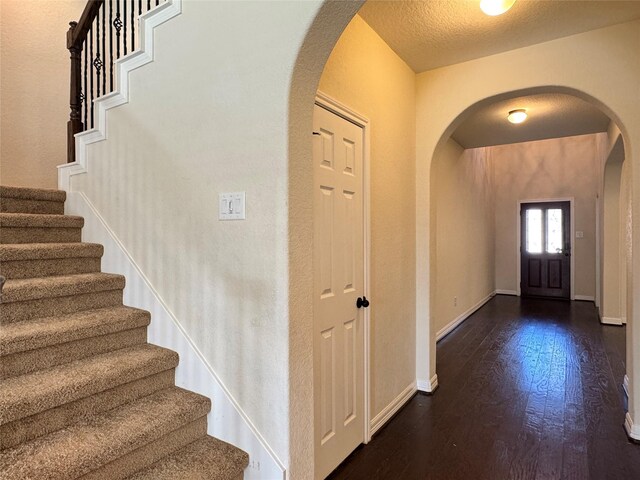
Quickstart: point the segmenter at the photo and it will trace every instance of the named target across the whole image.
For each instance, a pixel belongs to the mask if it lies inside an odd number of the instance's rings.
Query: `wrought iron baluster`
[[[139,0],[138,5],[138,16],[140,17],[142,14],[143,4],[142,0]]]
[[[126,57],[127,51],[127,0],[123,0],[123,55],[125,55]]]
[[[84,104],[84,111],[83,126],[84,124],[83,130],[87,129],[89,124],[88,119],[88,87],[88,57],[88,49],[87,40],[83,41],[84,57],[84,66],[83,91],[83,95],[82,99]]]
[[[151,0],[147,0],[147,10],[148,12],[151,8]]]
[[[156,0],[156,6],[160,5],[159,4],[159,0]]]
[[[120,59],[120,32],[122,28],[123,24],[120,14],[120,0],[116,0],[116,18],[113,23],[113,25],[116,31],[116,38],[117,58]]]
[[[95,36],[96,48],[96,56],[93,60],[93,65],[96,70],[96,98],[99,98],[101,95],[101,87],[100,83],[101,79],[101,70],[102,62],[100,56],[100,13],[98,9],[96,20],[96,32]]]
[[[103,68],[102,79],[103,79],[102,88],[103,94],[107,94],[107,86],[106,79],[107,75],[105,63],[106,61],[106,38],[107,34],[106,29],[106,6],[104,2],[102,5],[102,64]]]
[[[110,61],[110,89],[111,93],[114,89],[113,86],[113,68],[114,64],[113,51],[113,32],[114,28],[113,23],[113,1],[109,0],[109,39]]]
[[[133,52],[135,49],[135,28],[134,24],[135,20],[135,0],[131,0],[131,51]]]
[[[95,127],[94,126],[94,106],[93,102],[94,96],[94,82],[93,80],[94,76],[93,53],[93,28],[92,25],[89,29],[88,37],[89,45],[89,57],[91,60],[89,80],[90,78],[90,112],[91,128]]]

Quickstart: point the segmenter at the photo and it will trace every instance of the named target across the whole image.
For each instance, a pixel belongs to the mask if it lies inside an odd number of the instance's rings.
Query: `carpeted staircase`
[[[100,272],[102,245],[81,243],[82,218],[64,215],[65,192],[0,186],[0,275],[6,278],[0,302],[0,480],[136,479],[242,480],[249,456],[237,448],[207,435],[207,414],[211,408],[210,399],[174,386],[174,370],[179,362],[175,352],[146,343],[146,330],[150,320],[149,312],[122,305],[124,276]]]

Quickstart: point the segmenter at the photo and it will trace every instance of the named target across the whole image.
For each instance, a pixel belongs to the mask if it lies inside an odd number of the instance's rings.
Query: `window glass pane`
[[[542,253],[542,210],[538,209],[528,209],[526,212],[526,251],[529,253]]]
[[[546,251],[549,253],[560,253],[563,249],[562,220],[562,209],[549,209],[547,212],[547,225],[546,223],[547,232]]]

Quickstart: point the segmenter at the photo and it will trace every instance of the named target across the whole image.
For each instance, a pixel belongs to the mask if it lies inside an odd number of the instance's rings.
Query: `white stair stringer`
[[[70,191],[70,177],[87,172],[87,146],[106,139],[107,134],[106,111],[129,102],[129,72],[134,70],[153,61],[154,57],[154,29],[158,26],[182,13],[182,0],[168,0],[139,17],[139,31],[140,44],[138,49],[114,62],[116,84],[113,91],[94,100],[94,107],[96,118],[95,127],[75,135],[75,143],[76,161],[58,166],[58,186],[60,190]]]

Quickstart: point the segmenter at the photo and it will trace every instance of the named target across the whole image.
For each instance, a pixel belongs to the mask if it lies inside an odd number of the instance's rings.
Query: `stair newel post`
[[[67,138],[68,144],[68,157],[67,161],[70,163],[75,161],[75,134],[81,132],[83,128],[81,117],[81,109],[82,101],[81,96],[82,92],[81,77],[81,63],[82,43],[74,43],[74,33],[77,26],[77,22],[70,22],[70,27],[67,33],[67,47],[70,53],[71,66],[70,71],[70,118],[68,122],[68,134]]]

